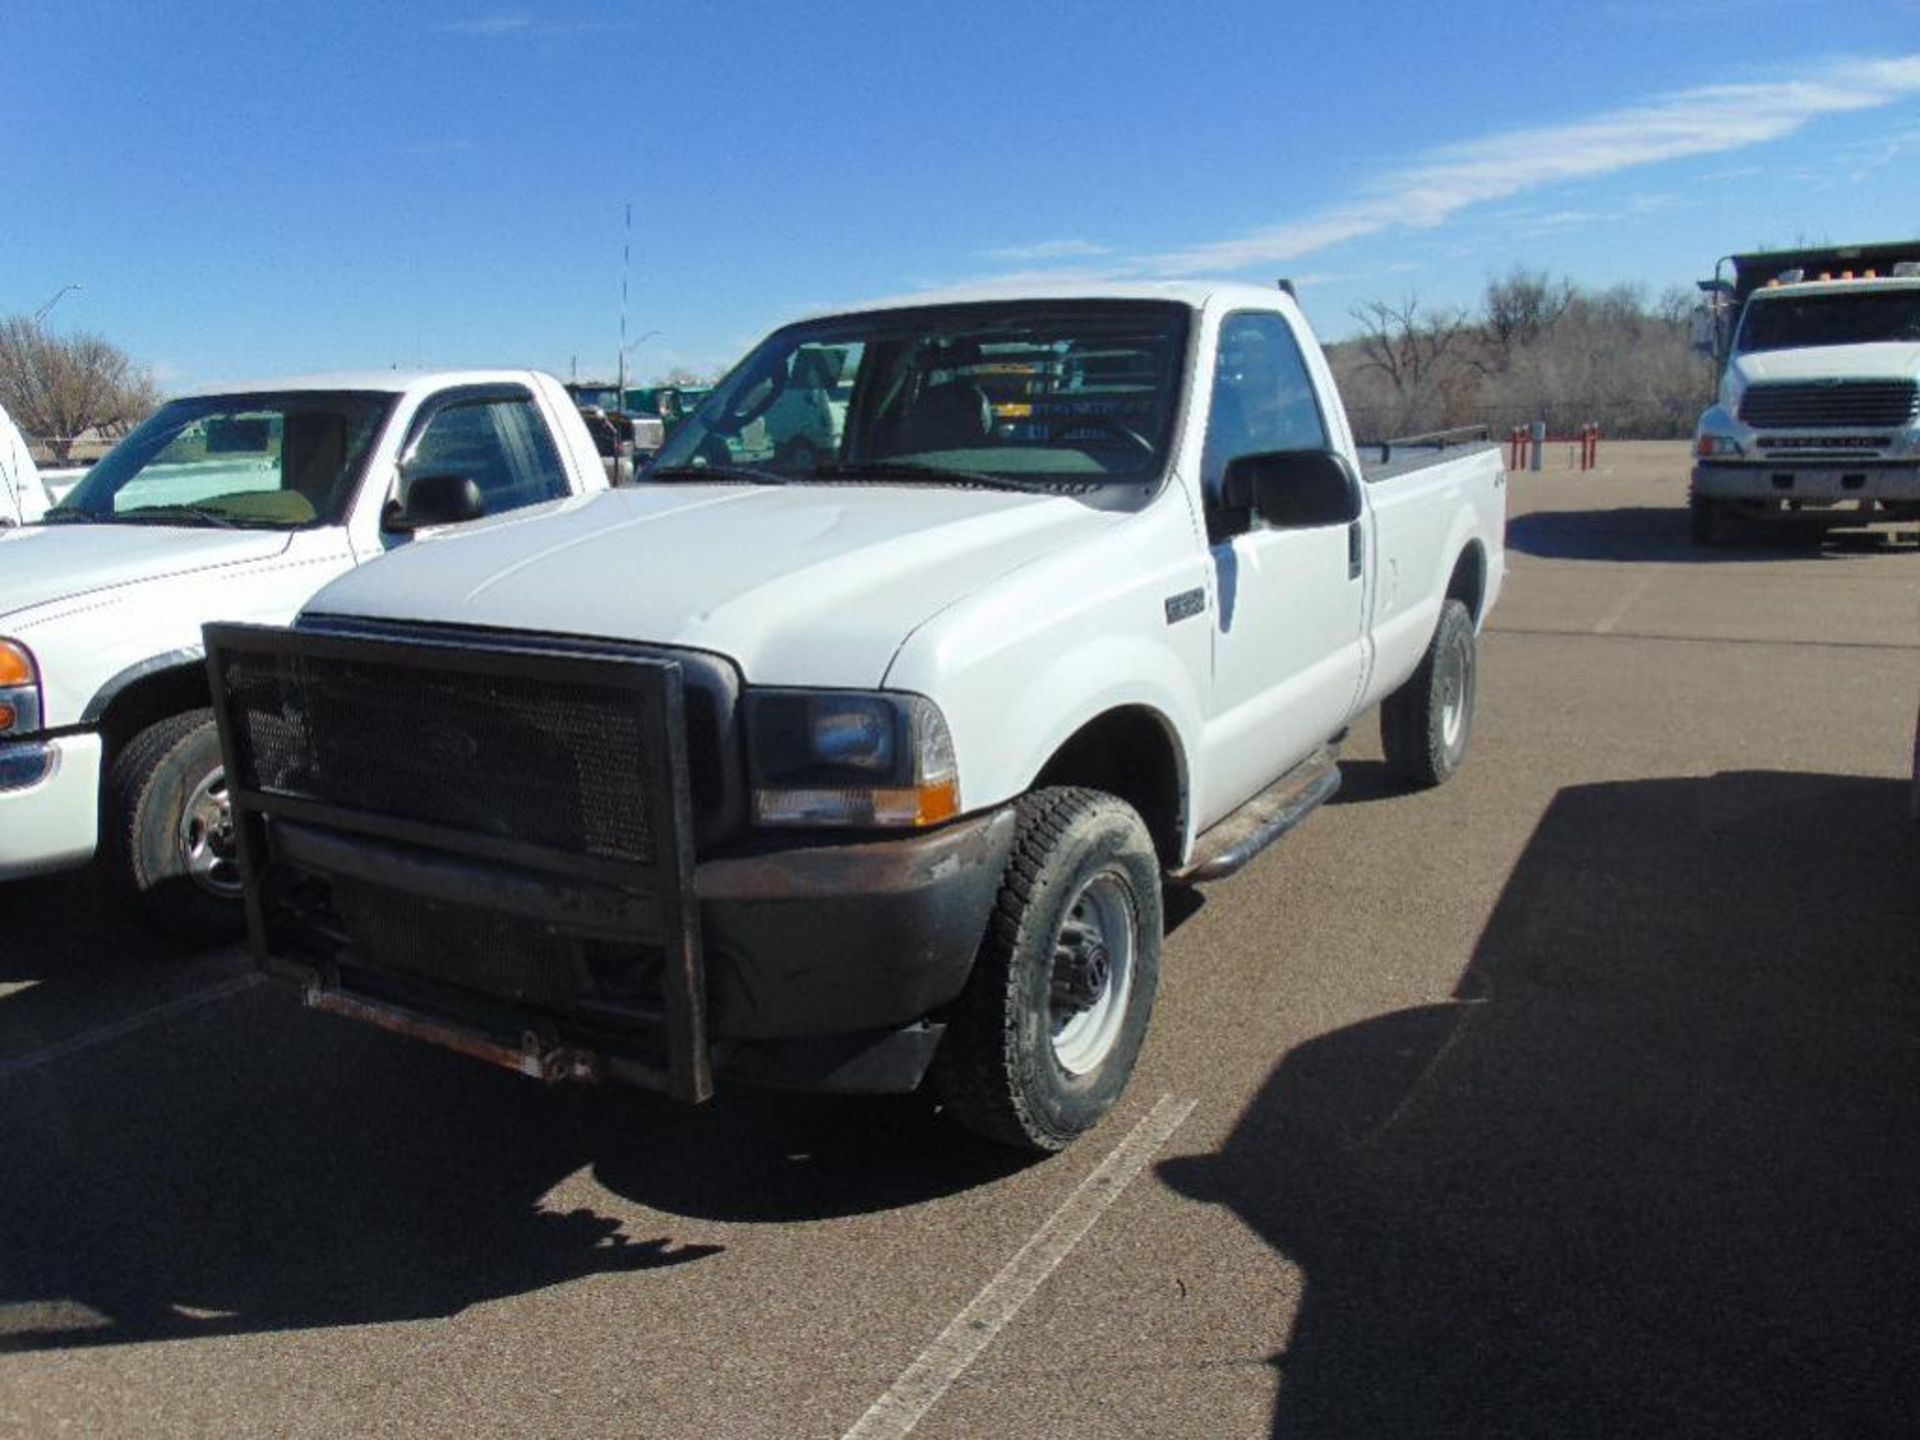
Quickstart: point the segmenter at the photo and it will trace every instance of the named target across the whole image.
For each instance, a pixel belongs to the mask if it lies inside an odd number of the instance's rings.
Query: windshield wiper
[[[126,511],[117,512],[110,518],[116,522],[140,523],[141,517],[152,515],[163,522],[171,518],[184,515],[219,528],[235,529],[243,527],[233,517],[205,507],[188,504],[167,504],[135,507]]]
[[[1094,482],[1082,476],[1057,482],[1034,481],[994,473],[937,466],[908,461],[882,460],[856,463],[819,465],[807,477],[825,480],[848,479],[907,479],[975,486],[1022,493],[1058,495],[1067,485],[1077,488]]]
[[[36,524],[52,524],[73,522],[80,523],[100,523],[112,517],[76,508],[65,508],[56,506],[47,510]]]
[[[664,479],[682,479],[702,481],[740,482],[773,485],[787,484],[792,476],[758,467],[739,465],[709,465],[680,465],[658,468],[645,472],[643,480]]]

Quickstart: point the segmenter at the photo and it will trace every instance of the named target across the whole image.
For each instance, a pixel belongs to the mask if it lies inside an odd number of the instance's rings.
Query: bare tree
[[[1690,300],[1679,288],[1652,301],[1643,285],[1590,290],[1519,267],[1488,285],[1480,312],[1470,320],[1456,312],[1425,312],[1413,297],[1394,305],[1375,300],[1350,312],[1360,325],[1357,334],[1328,347],[1328,356],[1357,432],[1367,438],[1481,422],[1498,430],[1540,419],[1558,434],[1594,420],[1610,435],[1653,438],[1686,435],[1711,396],[1712,372],[1688,347]]]
[[[1361,356],[1360,369],[1385,377],[1394,395],[1390,425],[1398,428],[1443,423],[1462,386],[1471,384],[1454,352],[1472,333],[1466,311],[1453,307],[1423,313],[1417,295],[1407,294],[1396,305],[1375,299],[1348,312],[1363,327],[1355,340]]]
[[[1484,332],[1489,355],[1478,363],[1483,370],[1504,371],[1511,365],[1514,349],[1531,344],[1552,329],[1567,312],[1575,293],[1571,280],[1552,281],[1545,271],[1531,272],[1517,266],[1505,277],[1488,282],[1484,298]]]
[[[137,421],[158,405],[159,390],[150,372],[100,335],[84,332],[51,337],[28,316],[17,314],[0,319],[0,401],[24,431],[44,441],[58,460],[66,460],[75,440],[92,428],[112,433]]]

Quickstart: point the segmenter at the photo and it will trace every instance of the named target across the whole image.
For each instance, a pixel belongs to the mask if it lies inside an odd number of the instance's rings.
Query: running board
[[[1171,873],[1171,879],[1184,883],[1211,881],[1234,874],[1267,847],[1290,831],[1339,789],[1341,776],[1333,751],[1323,747],[1199,836],[1191,863]]]

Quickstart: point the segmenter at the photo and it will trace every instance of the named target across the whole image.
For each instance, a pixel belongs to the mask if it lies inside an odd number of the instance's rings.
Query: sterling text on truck
[[[1165,880],[1226,875],[1333,791],[1336,737],[1380,701],[1387,755],[1412,784],[1444,781],[1464,759],[1475,712],[1477,632],[1503,578],[1504,478],[1491,445],[1361,460],[1320,350],[1290,297],[1250,287],[1191,283],[923,297],[789,325],[752,352],[671,438],[641,485],[390,556],[321,590],[291,628],[209,626],[208,650],[256,953],[310,1002],[549,1078],[624,1078],[701,1099],[718,1079],[873,1092],[934,1084],[951,1115],[989,1137],[1034,1150],[1064,1147],[1113,1105],[1133,1068],[1155,1000]]]

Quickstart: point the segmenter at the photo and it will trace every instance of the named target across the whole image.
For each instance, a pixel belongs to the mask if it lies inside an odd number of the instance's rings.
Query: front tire
[[[244,911],[222,760],[211,710],[200,709],[162,720],[135,735],[116,755],[107,777],[103,857],[109,880],[125,906],[137,919],[195,948],[233,940],[244,930]]]
[[[1143,820],[1127,803],[1100,791],[1049,787],[1020,799],[1014,847],[976,963],[933,1064],[933,1085],[954,1120],[987,1139],[1033,1153],[1057,1152],[1094,1126],[1116,1103],[1136,1064],[1156,995],[1163,924],[1159,859]]]
[[[1390,769],[1415,788],[1432,788],[1451,778],[1463,764],[1470,742],[1477,695],[1477,635],[1465,603],[1451,598],[1444,602],[1437,628],[1418,670],[1380,706],[1382,746]]]

